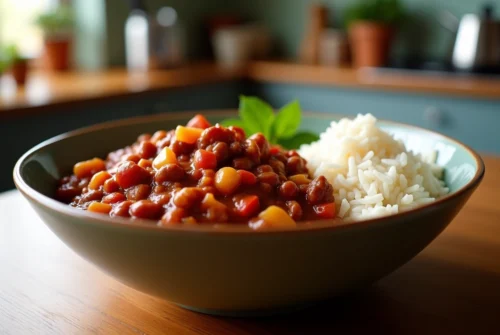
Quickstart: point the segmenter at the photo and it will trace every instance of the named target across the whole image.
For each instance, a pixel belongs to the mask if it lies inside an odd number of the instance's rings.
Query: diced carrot
[[[313,206],[313,208],[318,217],[325,219],[330,219],[335,217],[336,211],[335,203],[325,203],[327,204],[322,204]]]
[[[112,206],[109,204],[98,202],[93,202],[89,205],[88,210],[89,211],[97,213],[108,214],[109,214],[112,209]]]
[[[175,153],[168,147],[164,147],[153,161],[153,166],[156,170],[160,170],[159,169],[167,164],[177,164],[177,158]]]
[[[95,174],[94,174],[90,181],[88,185],[88,188],[92,190],[96,190],[105,183],[105,181],[111,178],[111,175],[106,171],[101,171]]]
[[[238,174],[240,175],[241,183],[244,185],[252,185],[256,184],[257,180],[257,177],[251,172],[244,170],[237,170]]]
[[[177,126],[175,133],[175,137],[177,141],[193,144],[197,141],[203,131],[204,130],[199,128],[189,127]]]
[[[249,195],[243,197],[235,202],[235,210],[237,214],[244,217],[248,217],[254,214],[258,211],[260,207],[260,203],[259,198],[255,195]]]
[[[202,115],[201,114],[197,114],[187,123],[187,127],[190,127],[204,129],[211,127],[211,125],[209,121]]]
[[[90,177],[96,173],[100,171],[105,170],[105,164],[103,160],[99,158],[93,158],[93,159],[85,161],[80,162],[76,164],[75,165],[73,171],[75,175],[79,178]]]
[[[212,152],[201,149],[200,149],[195,152],[194,159],[194,164],[195,168],[200,169],[215,169],[217,166],[217,160],[216,155]]]

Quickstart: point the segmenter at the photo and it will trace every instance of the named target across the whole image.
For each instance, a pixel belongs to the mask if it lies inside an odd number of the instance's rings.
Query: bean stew
[[[106,159],[95,158],[75,164],[72,175],[62,178],[56,192],[57,199],[79,209],[106,214],[112,217],[128,217],[155,220],[158,225],[219,223],[247,224],[254,228],[293,226],[298,222],[335,218],[335,207],[332,185],[322,176],[313,179],[309,177],[306,162],[296,151],[270,145],[266,138],[259,132],[247,138],[242,128],[232,126],[227,128],[218,124],[213,126],[201,115],[197,115],[185,126],[180,125],[174,130],[168,131],[160,130],[152,134],[141,134],[135,143],[122,149],[109,153]]]

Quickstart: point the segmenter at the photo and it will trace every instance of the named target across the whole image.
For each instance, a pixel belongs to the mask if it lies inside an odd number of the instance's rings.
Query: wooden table
[[[194,313],[126,287],[102,273],[76,255],[49,231],[17,191],[0,194],[0,334],[84,334],[91,333],[114,334],[336,334],[344,333],[369,334],[500,334],[500,158],[486,157],[487,172],[484,181],[463,210],[440,237],[414,259],[391,275],[363,291],[353,295],[340,298],[292,315],[259,319],[243,319],[216,317]]]

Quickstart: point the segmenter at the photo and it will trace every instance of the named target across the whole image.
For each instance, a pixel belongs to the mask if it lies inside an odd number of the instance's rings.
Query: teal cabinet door
[[[446,135],[457,139],[477,150],[484,153],[500,154],[500,100],[485,100],[446,96],[383,92],[379,91],[369,91],[329,87],[277,84],[261,84],[254,88],[255,92],[267,100],[275,107],[281,106],[294,99],[299,99],[304,110],[332,113],[354,116],[360,113],[371,113],[380,119],[384,119],[407,123],[437,131]]]

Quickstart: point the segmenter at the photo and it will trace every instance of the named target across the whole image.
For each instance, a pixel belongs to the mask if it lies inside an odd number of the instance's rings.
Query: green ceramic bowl
[[[339,225],[329,221],[303,225],[294,230],[283,231],[255,232],[246,227],[216,226],[212,225],[164,228],[158,227],[146,221],[118,219],[75,209],[52,199],[58,178],[70,173],[73,163],[96,156],[104,157],[110,151],[132,143],[138,134],[163,129],[171,129],[186,122],[194,113],[177,113],[113,122],[71,132],[46,141],[27,152],[18,162],[13,173],[16,185],[50,229],[74,251],[116,279],[136,289],[197,311],[227,315],[244,315],[263,314],[295,308],[326,299],[370,284],[398,268],[425,248],[453,219],[479,184],[484,174],[484,165],[479,155],[457,141],[427,130],[390,122],[380,122],[381,126],[403,139],[412,148],[418,148],[422,151],[433,149],[438,151],[438,163],[445,167],[445,179],[452,192],[435,202],[401,214],[347,225]],[[318,132],[324,131],[330,121],[339,117],[329,114],[306,114],[301,127]],[[210,120],[216,121],[229,116],[228,112],[206,113]]]

